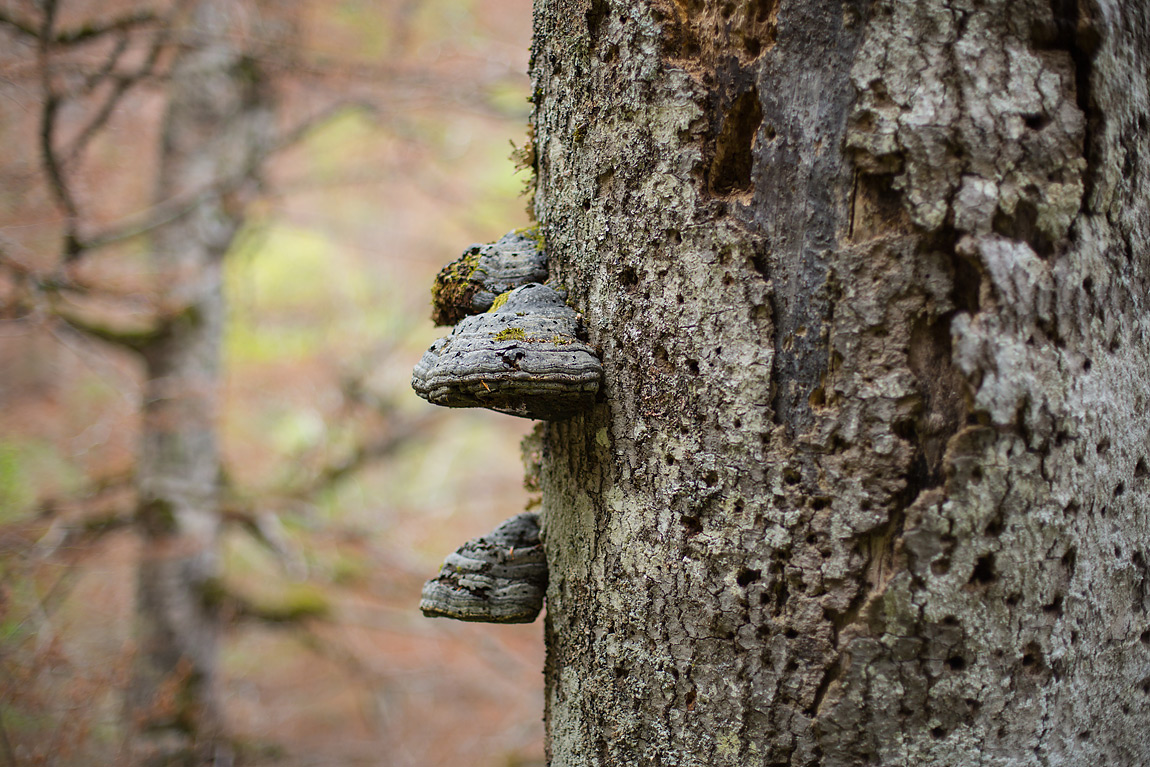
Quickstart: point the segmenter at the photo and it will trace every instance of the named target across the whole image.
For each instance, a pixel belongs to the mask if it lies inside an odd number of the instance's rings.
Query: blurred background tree
[[[426,622],[415,612],[419,587],[447,551],[528,504],[516,449],[525,424],[487,413],[456,414],[443,421],[406,389],[411,364],[433,336],[425,292],[436,269],[474,240],[489,240],[527,221],[506,142],[524,140],[530,7],[524,0],[353,2],[96,2],[47,0],[0,5],[0,85],[5,153],[0,168],[0,550],[0,759],[12,764],[140,763],[191,758],[207,763],[348,764],[527,764],[541,759],[540,637],[532,627],[474,627]]]

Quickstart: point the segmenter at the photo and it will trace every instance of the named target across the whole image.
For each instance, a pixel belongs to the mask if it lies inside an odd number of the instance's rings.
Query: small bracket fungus
[[[534,621],[542,608],[548,577],[545,555],[539,537],[539,522],[536,513],[525,512],[505,521],[489,534],[467,542],[446,558],[437,576],[426,582],[422,590],[420,609],[427,617],[444,617],[467,621],[502,623],[528,623]]]
[[[503,304],[486,313],[463,318],[448,336],[433,343],[414,368],[411,386],[422,397],[435,404],[450,407],[484,407],[516,416],[545,420],[563,420],[592,406],[602,375],[602,365],[590,347],[578,339],[579,317],[555,290],[545,285],[531,284],[511,290]]]
[[[437,276],[432,288],[432,320],[438,325],[454,325],[466,316],[487,311],[497,296],[522,285],[545,281],[548,277],[547,259],[535,229],[513,231],[494,243],[469,247],[460,258],[444,267]]]

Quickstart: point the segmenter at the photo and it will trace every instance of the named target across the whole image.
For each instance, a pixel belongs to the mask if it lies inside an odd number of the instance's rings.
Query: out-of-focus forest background
[[[259,85],[275,98],[274,139],[245,184],[213,186],[214,202],[240,223],[221,264],[227,305],[215,425],[220,454],[218,572],[212,583],[222,629],[218,668],[222,720],[237,764],[320,765],[542,765],[541,627],[467,624],[422,618],[417,609],[420,587],[450,551],[529,505],[518,444],[531,423],[493,413],[432,408],[409,391],[410,368],[430,342],[447,331],[430,325],[428,289],[435,272],[473,242],[490,241],[527,222],[524,173],[516,174],[509,144],[526,142],[531,2],[526,0],[296,0],[235,4],[226,41],[259,71]],[[0,1],[0,540],[0,764],[125,764],[125,697],[136,652],[138,572],[150,542],[140,529],[137,471],[147,385],[141,336],[176,314],[167,274],[151,258],[157,235],[201,199],[166,201],[155,191],[175,60],[206,41],[187,36],[194,2]]]

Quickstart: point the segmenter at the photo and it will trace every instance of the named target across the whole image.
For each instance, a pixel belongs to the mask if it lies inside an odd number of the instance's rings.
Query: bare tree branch
[[[149,51],[144,63],[133,74],[117,76],[114,80],[114,86],[95,115],[79,133],[64,153],[69,160],[76,158],[86,147],[97,133],[104,127],[125,94],[135,85],[153,74],[158,63],[160,56],[168,42],[168,24],[161,24],[153,36]]]
[[[140,353],[167,334],[175,324],[181,322],[194,323],[199,320],[199,309],[193,305],[184,306],[170,312],[152,317],[147,326],[140,328],[118,328],[81,316],[68,307],[57,304],[51,308],[55,316],[65,323],[66,327],[90,337]]]
[[[5,11],[0,10],[0,25],[8,26],[31,38],[39,39],[40,32],[33,23],[19,19]]]
[[[66,261],[73,260],[81,249],[77,228],[79,216],[78,208],[63,174],[61,164],[53,146],[57,115],[60,104],[58,96],[52,90],[45,74],[45,98],[40,127],[41,160],[49,183],[49,188],[66,217],[64,255]]]
[[[115,67],[129,46],[128,31],[141,25],[168,20],[181,10],[183,3],[177,3],[167,17],[162,18],[150,10],[121,17],[101,26],[88,25],[68,32],[56,33],[53,28],[59,0],[46,0],[42,24],[36,35],[38,40],[43,98],[39,134],[41,162],[52,196],[65,216],[63,251],[64,264],[77,261],[90,246],[80,235],[81,214],[78,203],[67,179],[67,166],[77,160],[92,140],[105,126],[127,92],[140,82],[153,76],[161,56],[169,40],[168,23],[160,23],[152,37],[147,56],[139,68],[132,73],[115,75]],[[66,95],[57,91],[52,79],[53,68],[50,64],[53,45],[72,45],[114,33],[120,35],[120,39],[99,71],[86,78],[81,92],[89,92],[103,82],[112,81],[113,86],[91,118],[63,151],[58,151],[56,145],[59,111],[66,102]],[[11,18],[0,18],[23,32],[25,26]]]
[[[44,97],[39,133],[41,161],[47,177],[50,191],[65,215],[64,260],[70,262],[79,251],[78,222],[79,214],[76,202],[64,177],[63,169],[54,147],[58,112],[61,102],[52,82],[52,75],[49,60],[51,56],[51,42],[58,0],[45,0],[43,20],[39,32],[39,44],[38,49],[41,71],[41,85]]]
[[[244,183],[246,179],[241,176],[221,179],[206,188],[190,193],[170,198],[120,222],[114,227],[92,236],[83,242],[84,250],[93,251],[143,235],[189,214],[208,199],[228,192]]]
[[[295,577],[301,577],[307,572],[307,566],[300,552],[293,547],[286,534],[279,515],[271,511],[251,508],[246,506],[224,503],[221,508],[222,522],[237,525],[279,558],[285,569]]]
[[[76,29],[58,32],[53,39],[53,44],[64,45],[73,45],[92,41],[109,34],[125,32],[133,28],[150,24],[164,20],[157,14],[150,10],[145,10],[114,19],[106,23],[98,25],[87,23]]]
[[[131,38],[129,34],[121,32],[119,35],[115,45],[108,55],[103,65],[95,72],[86,77],[80,93],[89,93],[101,84],[110,76],[128,48]]]
[[[68,328],[92,338],[140,353],[150,343],[154,342],[160,336],[160,329],[148,328],[140,330],[128,330],[118,329],[76,316],[66,316],[57,310],[57,314]]]
[[[62,45],[67,46],[90,42],[112,33],[124,32],[133,28],[158,21],[158,15],[151,11],[143,11],[118,18],[101,25],[88,23],[72,30],[56,32],[48,38],[53,45]],[[10,27],[30,38],[41,39],[42,29],[37,29],[33,23],[22,20],[0,9],[0,24]],[[51,3],[53,13],[57,4]]]

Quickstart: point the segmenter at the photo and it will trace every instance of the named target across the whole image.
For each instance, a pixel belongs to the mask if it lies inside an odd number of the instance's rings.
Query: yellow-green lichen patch
[[[501,308],[507,301],[511,291],[506,291],[495,298],[491,306],[488,310],[488,312],[493,312]]]
[[[493,335],[494,340],[498,341],[515,340],[527,340],[523,329],[519,328],[507,328]]]

